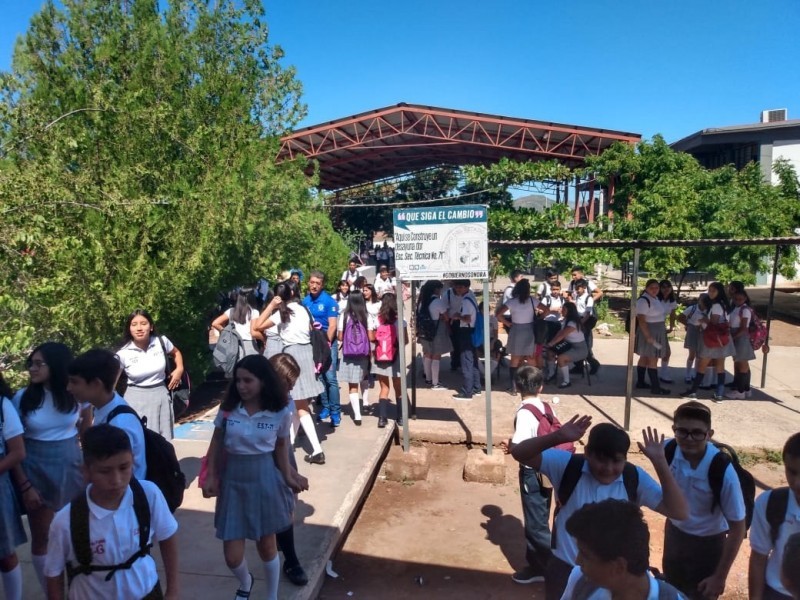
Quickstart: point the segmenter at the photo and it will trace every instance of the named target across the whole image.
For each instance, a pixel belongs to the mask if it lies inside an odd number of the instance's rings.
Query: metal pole
[[[410,443],[409,436],[408,411],[407,394],[406,368],[405,345],[405,329],[403,326],[403,313],[404,305],[402,292],[403,286],[402,279],[398,277],[397,285],[400,291],[397,301],[398,312],[397,323],[397,334],[400,363],[401,397],[397,401],[401,403],[402,408],[403,426],[403,448],[404,452],[408,452]]]
[[[490,335],[490,310],[489,279],[483,280],[483,306],[484,328],[484,362],[485,384],[486,419],[487,445],[487,455],[491,456],[493,447],[492,426],[491,382],[491,358]]]
[[[416,418],[416,409],[417,373],[417,365],[416,336],[412,336],[411,341],[411,382],[412,386],[411,393],[411,414],[413,418]],[[415,307],[416,305],[416,281],[411,281],[411,315],[415,317],[416,313]]]
[[[633,267],[631,275],[631,290],[629,328],[629,334],[627,360],[626,395],[624,418],[624,427],[626,431],[630,431],[630,422],[633,386],[633,372],[634,374],[633,360],[636,326],[636,310],[638,278],[640,250],[637,246],[634,250]]]
[[[769,336],[771,324],[771,316],[774,300],[778,266],[780,255],[780,246],[776,246],[774,260],[770,293],[766,316],[767,342],[767,346],[769,343]],[[766,381],[768,353],[763,353],[762,363],[761,386],[762,389],[766,386]]]

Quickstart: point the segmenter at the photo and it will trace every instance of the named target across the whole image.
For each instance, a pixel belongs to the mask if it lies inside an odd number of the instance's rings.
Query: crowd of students
[[[501,445],[520,463],[520,486],[526,542],[527,566],[513,575],[514,581],[525,584],[544,581],[547,600],[580,600],[590,598],[672,598],[715,599],[721,595],[749,524],[743,487],[731,460],[711,441],[714,435],[710,408],[691,399],[674,410],[671,440],[648,427],[637,445],[653,466],[657,480],[626,460],[631,440],[623,430],[607,422],[592,426],[591,417],[577,415],[560,425],[549,402],[541,397],[545,376],[539,368],[524,365],[515,374],[522,401],[516,413],[514,437]],[[782,454],[788,486],[763,492],[755,501],[750,529],[749,598],[756,600],[800,598],[800,569],[800,432],[787,439]],[[666,517],[661,581],[649,574],[648,533],[639,506],[646,506]],[[584,455],[575,453],[573,444],[589,433]],[[553,495],[558,501],[551,532],[549,515]]]

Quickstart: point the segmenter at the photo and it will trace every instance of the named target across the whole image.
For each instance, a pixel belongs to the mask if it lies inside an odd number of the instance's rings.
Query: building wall
[[[770,163],[770,171],[772,166],[777,159],[782,158],[789,160],[794,166],[797,173],[800,173],[800,139],[798,140],[774,141],[772,144],[772,155]],[[774,172],[770,172],[769,179],[773,184],[778,184],[778,178]],[[763,159],[763,151],[762,156]]]

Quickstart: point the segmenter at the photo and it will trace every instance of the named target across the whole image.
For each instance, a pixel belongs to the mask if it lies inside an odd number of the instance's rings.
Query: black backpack
[[[310,327],[309,334],[312,350],[313,359],[316,375],[324,375],[329,369],[332,363],[331,348],[326,332],[319,328],[310,310],[305,305],[301,305],[305,308],[310,320]]]
[[[709,511],[713,512],[715,508],[721,504],[721,494],[725,472],[728,466],[732,464],[738,478],[743,495],[746,512],[745,526],[748,530],[752,522],[756,488],[753,476],[741,466],[736,452],[729,445],[711,441],[721,451],[713,457],[708,470],[708,481],[712,492],[713,500]],[[677,446],[676,440],[672,439],[665,444],[665,454],[668,464],[672,464]]]
[[[416,333],[418,338],[422,340],[429,341],[434,340],[438,331],[439,323],[440,323],[439,319],[434,320],[430,314],[430,301],[427,306],[420,306],[416,316]]]
[[[780,529],[785,519],[788,506],[790,489],[786,487],[772,489],[767,501],[766,512],[766,520],[770,527],[770,533],[773,546],[776,544],[780,531]]]
[[[150,508],[144,491],[138,480],[132,478],[129,484],[133,495],[133,509],[137,520],[139,532],[139,550],[130,557],[123,563],[112,565],[91,565],[92,553],[90,542],[89,507],[85,492],[81,494],[73,500],[70,506],[70,532],[73,549],[77,565],[67,562],[66,567],[68,586],[76,575],[87,575],[93,572],[108,571],[105,581],[109,581],[118,570],[130,569],[139,558],[149,555],[152,544],[149,544],[151,520]]]
[[[165,498],[170,511],[174,512],[182,503],[186,486],[186,478],[182,471],[173,445],[160,434],[146,427],[146,418],[139,418],[144,433],[145,457],[147,466],[145,479],[155,484],[161,491]],[[132,414],[138,417],[138,413],[131,407],[127,405],[121,405],[112,410],[106,420],[109,424],[118,414]]]

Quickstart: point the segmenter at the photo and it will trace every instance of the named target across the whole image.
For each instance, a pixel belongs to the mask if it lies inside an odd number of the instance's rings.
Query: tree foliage
[[[47,339],[62,339],[78,350],[118,339],[123,316],[139,306],[152,310],[160,328],[196,357],[205,345],[204,318],[215,292],[265,276],[273,278],[287,266],[339,268],[348,253],[325,215],[310,198],[302,163],[276,164],[278,138],[304,116],[300,86],[293,69],[281,66],[282,50],[270,44],[261,2],[174,0],[162,11],[155,0],[48,0],[15,48],[12,72],[0,75],[0,205],[5,227],[0,249],[0,360],[15,362],[34,344]]]

